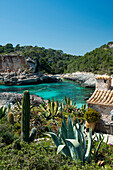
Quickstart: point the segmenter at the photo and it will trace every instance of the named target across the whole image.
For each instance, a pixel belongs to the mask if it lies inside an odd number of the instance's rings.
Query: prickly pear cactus
[[[21,126],[21,140],[27,142],[29,142],[29,136],[30,122],[30,96],[29,91],[24,91],[24,93],[22,103],[22,111]]]

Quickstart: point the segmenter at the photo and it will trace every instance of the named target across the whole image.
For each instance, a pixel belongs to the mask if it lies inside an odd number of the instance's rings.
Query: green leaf
[[[51,135],[52,138],[54,142],[57,147],[60,145],[61,145],[61,143],[56,134],[52,132],[47,132],[49,133],[44,133],[48,135],[48,134]]]
[[[75,148],[79,147],[80,145],[80,144],[77,140],[73,139],[66,139],[66,141],[68,141],[72,143]]]
[[[19,109],[22,109],[22,107],[18,101],[16,102],[18,103],[16,103]]]
[[[69,115],[68,118],[68,124],[67,133],[67,137],[70,139],[74,139],[73,125],[73,122],[71,118],[70,117]]]
[[[57,149],[57,154],[62,151],[62,149],[66,146],[64,145],[59,145]]]
[[[74,150],[76,158],[81,160],[82,162],[83,158],[83,157],[81,149],[80,144],[77,140],[73,139],[67,139],[65,140],[69,142],[74,146]],[[71,149],[73,149],[72,147]],[[73,153],[73,155],[74,155],[74,154]]]
[[[61,131],[64,138],[67,138],[67,130],[63,121],[62,120],[62,124]]]
[[[88,140],[88,144],[87,151],[86,152],[84,161],[89,161],[90,155],[91,155],[92,143],[92,130],[93,129],[89,128],[89,133]]]

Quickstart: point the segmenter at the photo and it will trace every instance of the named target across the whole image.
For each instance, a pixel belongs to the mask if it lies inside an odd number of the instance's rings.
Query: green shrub
[[[84,113],[84,117],[87,121],[89,123],[95,122],[99,120],[101,116],[100,117],[100,113],[95,110],[91,108],[87,108],[89,109]]]

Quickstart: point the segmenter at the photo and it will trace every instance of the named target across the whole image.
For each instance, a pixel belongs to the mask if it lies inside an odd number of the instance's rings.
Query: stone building
[[[111,82],[112,78],[108,76],[97,76],[96,79],[96,88],[92,96],[91,96],[87,102],[87,104],[88,108],[92,108],[99,112],[100,112],[101,116],[101,122],[98,123],[97,130],[101,130],[100,131],[113,134],[113,121],[111,121],[111,117],[110,113],[112,109],[113,111],[113,87],[111,86]]]
[[[87,102],[88,107],[89,109],[89,107],[94,109],[98,111],[102,114],[106,114],[109,115],[111,110],[113,110],[113,90],[111,84],[111,80],[112,78],[108,76],[98,76],[96,79],[96,88],[93,94]]]

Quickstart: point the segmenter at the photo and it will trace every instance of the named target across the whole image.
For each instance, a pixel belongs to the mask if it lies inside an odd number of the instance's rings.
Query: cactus
[[[29,91],[24,91],[24,93],[22,103],[22,116],[21,120],[22,118],[21,123],[21,140],[27,142],[29,142],[29,136],[30,122],[30,98]]]
[[[12,112],[9,112],[7,116],[7,119],[9,123],[14,124],[14,116]]]

